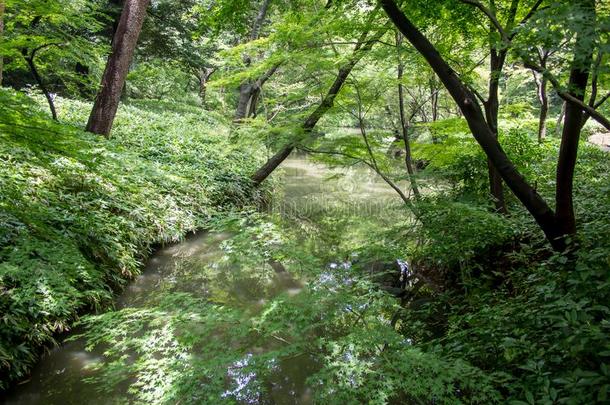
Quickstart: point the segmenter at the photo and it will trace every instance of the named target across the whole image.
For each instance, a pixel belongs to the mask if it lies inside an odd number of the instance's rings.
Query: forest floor
[[[249,176],[260,163],[263,154],[253,148],[244,151],[231,145],[227,121],[210,113],[202,114],[201,108],[181,104],[143,101],[130,103],[120,107],[110,141],[85,132],[81,129],[91,107],[89,103],[57,98],[60,123],[52,122],[44,109],[44,102],[7,90],[0,90],[0,103],[3,107],[0,122],[0,155],[5,163],[0,168],[0,311],[4,323],[0,331],[0,390],[11,381],[23,380],[37,361],[43,348],[54,345],[56,334],[70,329],[78,314],[101,308],[112,302],[114,292],[139,273],[143,261],[156,245],[181,239],[187,233],[204,228],[225,210],[250,204],[256,197],[249,185]]]
[[[116,392],[117,386],[129,391],[119,399],[134,398],[134,404],[253,402],[282,385],[265,384],[278,370],[299,369],[299,389],[285,388],[301,394],[302,403],[429,403],[504,403],[507,398],[519,399],[513,403],[576,403],[573,399],[605,398],[610,379],[606,365],[610,350],[607,316],[610,225],[605,211],[610,201],[607,154],[583,142],[575,179],[575,199],[581,248],[572,264],[564,255],[550,253],[538,228],[514,198],[509,198],[511,216],[500,216],[489,209],[485,157],[459,119],[440,122],[441,142],[416,142],[413,155],[430,163],[417,176],[423,187],[441,185],[417,203],[416,216],[378,180],[351,162],[315,157],[332,168],[292,160],[284,169],[283,187],[273,180],[256,192],[248,179],[265,157],[259,139],[232,136],[232,131],[253,131],[250,127],[235,128],[219,114],[183,104],[135,100],[121,106],[110,141],[80,130],[91,105],[59,98],[60,124],[51,121],[45,111],[28,97],[0,90],[0,155],[8,164],[0,167],[0,311],[7,326],[0,329],[0,385],[25,380],[44,347],[51,347],[59,333],[70,330],[80,314],[91,313],[79,321],[85,349],[78,351],[76,360],[91,360],[91,347],[102,351],[94,360],[97,377],[77,380],[78,387],[93,382],[95,392]],[[552,198],[558,139],[542,143],[512,120],[502,141],[508,152],[546,198]],[[202,228],[212,232],[160,251],[149,263],[170,262],[168,278],[153,272],[152,292],[140,290],[151,305],[110,308],[116,293],[140,273],[147,256],[159,246]],[[273,292],[278,261],[299,285]],[[271,195],[280,206],[261,214],[256,203]],[[403,275],[400,301],[386,287]],[[254,398],[237,389],[253,383]],[[62,405],[61,385],[49,384]],[[390,161],[403,174],[402,161]],[[188,257],[194,251],[204,262]],[[139,283],[129,284],[138,293]]]

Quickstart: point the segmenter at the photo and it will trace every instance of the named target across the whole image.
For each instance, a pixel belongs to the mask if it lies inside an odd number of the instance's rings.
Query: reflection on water
[[[270,269],[268,277],[253,278],[236,266],[222,264],[224,253],[221,244],[231,236],[225,233],[204,233],[189,237],[183,242],[160,249],[148,262],[142,274],[125,288],[117,300],[116,308],[145,308],[157,304],[163,293],[179,291],[191,293],[230,305],[238,305],[254,314],[272,297],[284,292],[289,295],[297,295],[303,286],[286,273],[275,273]],[[5,404],[113,404],[123,402],[128,396],[128,383],[118,387],[112,396],[100,396],[93,385],[82,380],[96,372],[90,367],[103,360],[104,347],[95,347],[92,352],[85,351],[85,342],[81,339],[65,343],[51,351],[35,368],[29,381],[16,387],[6,400]],[[310,403],[305,380],[315,368],[313,361],[305,356],[285,360],[277,358],[268,377],[263,382],[252,372],[246,370],[249,357],[227,367],[227,389],[224,396],[245,404],[286,403]],[[265,348],[253,347],[252,352],[263,352]],[[261,392],[265,392],[269,398],[263,397]]]
[[[284,194],[281,198],[275,200],[272,206],[273,210],[285,215],[302,218],[310,218],[322,212],[332,211],[336,215],[365,215],[380,216],[387,212],[389,206],[402,206],[403,204],[397,193],[389,187],[383,179],[367,167],[357,166],[331,169],[321,164],[314,163],[305,157],[287,159],[282,165],[287,180],[282,182]],[[396,184],[408,195],[409,189],[407,181],[401,181]]]
[[[164,292],[188,292],[221,304],[238,305],[255,315],[270,298],[282,293],[292,296],[299,294],[303,285],[286,273],[274,272],[268,267],[267,277],[253,277],[252,271],[243,271],[236,265],[225,263],[222,243],[231,236],[225,233],[204,233],[188,237],[182,242],[162,248],[151,257],[141,275],[127,286],[116,302],[117,308],[144,308],[155,305]],[[92,352],[86,351],[83,339],[64,343],[53,350],[39,362],[28,381],[17,386],[5,400],[4,404],[106,404],[129,403],[128,383],[118,386],[113,395],[101,395],[94,385],[83,381],[94,373],[91,367],[103,359],[104,347],[96,347]],[[330,171],[303,158],[293,158],[285,162],[284,196],[280,202],[283,208],[297,206],[300,214],[305,214],[304,207],[314,210],[344,208],[353,202],[353,209],[362,210],[366,203],[371,207],[371,196],[384,204],[400,202],[393,191],[375,175],[366,170],[354,169],[328,181],[329,176],[337,176],[337,172]],[[312,394],[306,383],[307,377],[316,371],[317,366],[310,356],[304,355],[271,359],[264,378],[257,376],[250,364],[254,354],[266,351],[261,347],[252,347],[247,355],[227,367],[227,388],[222,397],[246,404],[312,404]],[[345,279],[337,280],[338,272],[327,272],[323,274],[329,284],[350,281]],[[345,262],[332,265],[345,267]]]

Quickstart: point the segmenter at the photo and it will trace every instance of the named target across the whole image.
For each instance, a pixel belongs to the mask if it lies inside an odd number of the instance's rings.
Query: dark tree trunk
[[[112,41],[112,49],[102,78],[101,85],[86,127],[87,131],[103,135],[109,136],[119,103],[121,94],[142,26],[146,13],[146,9],[150,0],[127,0],[124,5],[120,20]]]
[[[404,97],[404,91],[402,83],[404,68],[400,53],[400,49],[402,41],[401,33],[397,32],[396,35],[396,42],[398,62],[397,69],[398,88],[400,124],[402,131],[402,139],[404,144],[405,154],[405,163],[412,190],[416,199],[420,199],[420,194],[415,175],[415,171],[413,167],[411,149],[409,135],[409,131],[410,123],[405,114]]]
[[[250,117],[255,118],[257,115],[257,111],[259,99],[262,91],[262,85],[259,85],[255,86],[251,94],[248,109],[247,116]]]
[[[241,84],[239,88],[239,98],[237,107],[235,115],[235,121],[239,121],[247,117],[252,94],[253,90],[253,84],[249,81]]]
[[[380,0],[382,6],[390,18],[408,40],[427,61],[435,72],[459,107],[468,123],[470,130],[477,141],[509,187],[534,218],[555,250],[562,251],[566,248],[562,230],[557,224],[554,213],[545,201],[532,186],[527,183],[503,150],[494,133],[487,123],[475,96],[467,87],[434,47],[403,13],[392,0]]]
[[[573,103],[567,102],[565,110],[565,118],[558,161],[556,177],[556,220],[560,227],[561,235],[574,235],[576,231],[576,224],[573,203],[573,178],[577,157],[578,147],[582,125],[585,114],[582,108]],[[570,75],[568,88],[569,94],[581,101],[584,101],[593,55],[593,44],[589,37],[582,32],[588,28],[582,28],[577,34],[573,63]],[[590,22],[590,27],[594,27],[595,19],[595,0],[581,0],[580,3]]]
[[[31,73],[44,95],[48,103],[52,116],[55,121],[58,121],[58,118],[56,110],[53,99],[49,91],[46,87],[38,71],[35,63],[35,59],[36,53],[44,48],[55,45],[57,44],[46,44],[34,49],[28,54],[27,48],[21,51],[25,58]]]
[[[599,88],[598,89],[599,83],[598,84],[599,78],[600,70],[602,62],[604,56],[604,52],[598,51],[595,62],[593,65],[591,76],[591,93],[590,93],[588,106],[594,110],[595,110],[602,106],[610,97],[610,93],[608,93],[598,101],[597,100]],[[585,112],[581,128],[585,125],[588,119],[591,118],[591,114],[589,112]],[[608,126],[599,121],[599,117],[598,116],[597,121],[609,130]]]
[[[327,111],[333,107],[335,98],[344,84],[353,68],[363,56],[385,32],[385,30],[381,30],[370,39],[367,39],[367,32],[363,33],[357,44],[351,57],[343,66],[341,66],[335,79],[322,101],[314,111],[310,114],[301,127],[305,135],[310,133],[318,122]],[[251,180],[256,187],[265,180],[290,154],[294,149],[297,143],[293,141],[281,149],[275,154],[259,169],[252,175]]]
[[[267,14],[268,8],[271,0],[263,0],[263,3],[262,3],[251,30],[250,36],[250,40],[254,40],[258,39],[262,27]]]
[[[490,56],[490,74],[488,94],[488,98],[484,104],[485,115],[487,123],[495,138],[498,138],[499,91],[499,85],[500,77],[506,57],[507,50],[497,51],[492,44]],[[490,191],[493,198],[497,213],[498,212],[506,214],[507,210],[505,203],[502,179],[496,168],[494,166],[492,161],[488,158],[487,162],[488,166],[488,172]]]
[[[280,65],[280,63],[276,63],[266,72],[262,76],[255,80],[242,83],[240,87],[240,95],[238,105],[235,116],[235,121],[239,121],[243,119],[256,116],[257,107],[262,88],[265,82],[270,79],[272,75],[276,72]]]

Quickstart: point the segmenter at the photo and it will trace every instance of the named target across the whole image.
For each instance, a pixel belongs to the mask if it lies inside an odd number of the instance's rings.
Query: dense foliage
[[[429,404],[589,404],[610,402],[610,121],[610,5],[601,0],[447,0],[428,2],[405,0],[108,0],[0,0],[0,267],[0,390],[9,389],[18,402],[32,389],[45,404],[83,403],[84,396],[101,395],[109,403],[164,404],[210,403]],[[54,364],[54,354],[73,351],[82,362]],[[36,363],[59,340],[61,348],[42,360],[43,374],[29,374]]]
[[[98,308],[109,303],[113,290],[138,273],[141,262],[148,254],[153,244],[179,240],[185,234],[201,228],[223,207],[248,203],[252,196],[246,177],[257,161],[253,155],[232,148],[226,137],[226,127],[221,118],[201,119],[198,109],[169,103],[164,105],[143,103],[122,107],[116,127],[117,138],[109,143],[70,125],[53,123],[40,111],[40,107],[26,96],[2,91],[2,124],[1,224],[0,299],[2,322],[0,348],[3,382],[24,376],[38,357],[40,347],[53,342],[54,334],[68,329],[77,314],[88,308]],[[87,112],[88,104],[63,99],[58,102],[63,120],[79,122]]]

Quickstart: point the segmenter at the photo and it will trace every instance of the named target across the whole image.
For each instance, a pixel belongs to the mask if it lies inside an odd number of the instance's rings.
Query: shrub
[[[154,244],[175,241],[187,233],[204,227],[212,216],[231,205],[252,203],[252,195],[247,176],[256,168],[258,161],[255,149],[241,150],[227,140],[227,125],[216,117],[205,117],[200,109],[172,104],[166,105],[163,111],[150,109],[146,103],[121,106],[111,140],[83,132],[74,125],[53,123],[27,96],[2,90],[0,94],[0,103],[3,107],[0,117],[0,157],[5,163],[0,168],[0,320],[0,388],[9,381],[23,377],[38,357],[40,347],[51,344],[55,333],[69,329],[71,322],[80,311],[109,302],[113,289],[138,273],[141,263]],[[61,120],[83,123],[90,106],[85,103],[59,99],[58,103]]]

